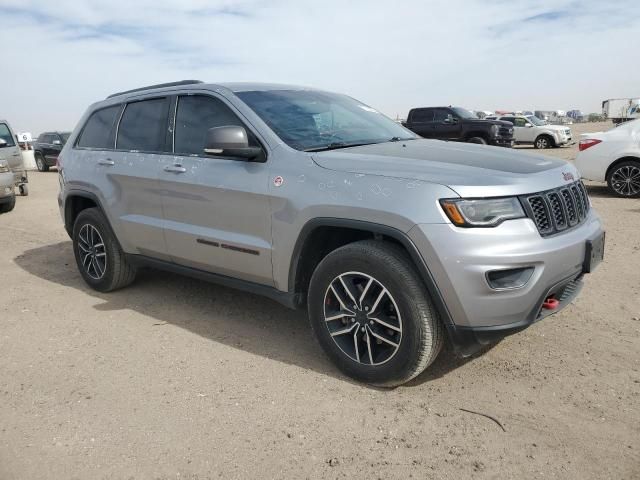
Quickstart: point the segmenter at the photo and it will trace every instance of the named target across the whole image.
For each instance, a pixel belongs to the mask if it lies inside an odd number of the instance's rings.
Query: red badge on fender
[[[274,186],[279,187],[284,183],[284,180],[282,176],[276,176],[273,181]]]

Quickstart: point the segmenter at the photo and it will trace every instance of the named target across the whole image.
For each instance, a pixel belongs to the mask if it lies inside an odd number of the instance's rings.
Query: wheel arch
[[[628,161],[632,161],[637,163],[640,164],[640,157],[638,156],[631,155],[627,155],[618,158],[611,163],[607,168],[605,174],[605,180],[608,180],[610,174],[613,169],[618,165],[623,162]]]
[[[71,237],[75,220],[80,213],[82,211],[88,208],[98,207],[104,215],[105,211],[98,197],[93,193],[80,190],[72,190],[66,195],[64,203],[64,221],[65,229]]]
[[[552,146],[556,146],[556,142],[555,135],[549,132],[542,132],[537,135],[534,140],[534,143],[536,143],[539,138],[542,137],[547,137],[550,139],[551,143]]]
[[[301,230],[294,248],[290,265],[288,283],[290,292],[294,293],[297,305],[302,308],[306,303],[306,297],[310,279],[313,272],[320,261],[329,253],[335,249],[354,241],[373,238],[397,244],[406,252],[415,267],[437,310],[444,325],[449,329],[453,324],[452,319],[433,276],[417,248],[406,233],[393,227],[366,221],[336,218],[316,218],[307,222]]]

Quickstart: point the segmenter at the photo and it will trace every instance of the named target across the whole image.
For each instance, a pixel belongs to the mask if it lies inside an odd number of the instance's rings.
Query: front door
[[[174,155],[170,161],[165,161],[160,172],[160,187],[163,192],[162,201],[167,249],[172,261],[178,264],[271,286],[273,282],[271,259],[271,216],[268,192],[268,163],[257,163],[218,157],[210,157],[204,154],[206,131],[215,126],[242,125],[249,134],[250,141],[259,146],[257,138],[222,99],[208,95],[193,94],[177,96],[172,109],[175,113],[173,131]]]

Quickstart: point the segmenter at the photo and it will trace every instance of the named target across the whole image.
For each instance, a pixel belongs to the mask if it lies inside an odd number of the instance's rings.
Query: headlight
[[[440,201],[445,212],[449,218],[456,226],[467,227],[493,227],[498,225],[504,221],[510,219],[523,218],[526,216],[518,199],[514,197],[507,198],[481,199],[474,200],[456,199],[444,199]]]
[[[5,163],[0,163],[0,173],[8,173],[10,170],[7,164]]]

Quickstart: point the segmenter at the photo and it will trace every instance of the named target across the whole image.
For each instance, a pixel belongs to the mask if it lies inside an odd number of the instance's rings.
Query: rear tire
[[[8,203],[6,203],[0,204],[0,214],[5,213],[11,212],[15,207],[16,200],[14,195]]]
[[[342,372],[359,381],[374,385],[391,387],[405,383],[418,375],[435,360],[442,347],[444,335],[442,324],[425,288],[406,253],[396,245],[370,240],[348,244],[333,251],[322,260],[312,275],[308,297],[308,308],[311,325],[317,339],[327,355]]]
[[[624,198],[636,198],[640,197],[640,161],[628,160],[615,165],[609,172],[606,179],[608,187],[616,196]]]
[[[97,208],[89,208],[80,212],[74,223],[72,239],[74,254],[78,268],[85,282],[92,288],[101,292],[108,292],[122,288],[133,282],[137,271],[127,260],[103,213]]]
[[[553,139],[548,135],[540,135],[535,139],[534,143],[534,147],[537,149],[546,149],[551,148],[555,146]]]
[[[35,158],[36,164],[38,171],[42,172],[46,172],[49,170],[49,166],[46,163],[43,156],[40,154],[36,154]]]
[[[487,141],[484,138],[475,136],[477,137],[472,137],[467,140],[467,143],[471,143],[487,145]]]

